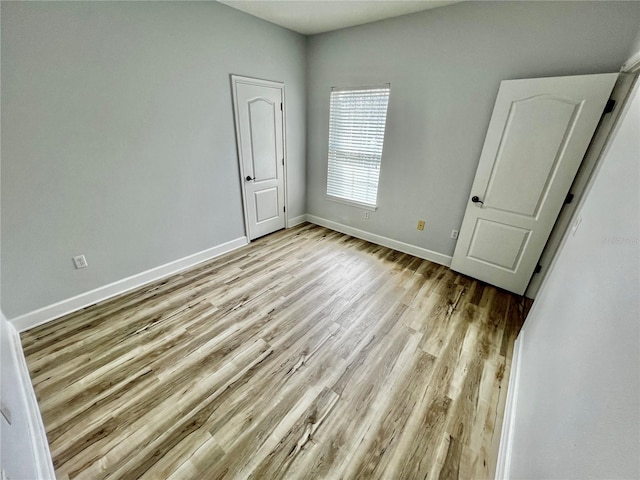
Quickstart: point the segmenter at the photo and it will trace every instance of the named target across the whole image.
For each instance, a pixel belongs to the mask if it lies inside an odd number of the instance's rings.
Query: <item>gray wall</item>
[[[574,235],[569,235],[532,309],[519,338],[520,346],[519,375],[512,387],[517,392],[512,443],[511,478],[533,479],[640,478],[638,455],[640,448],[640,412],[638,406],[640,394],[640,249],[640,95],[636,84],[635,98],[612,141],[586,199],[578,211],[582,221]]]
[[[229,81],[230,72],[286,82],[289,217],[309,213],[445,254],[453,252],[450,230],[459,227],[500,79],[616,71],[628,55],[640,21],[640,3],[520,2],[470,2],[313,37],[309,39],[214,2],[2,2],[2,309],[11,318],[220,244],[244,235]],[[365,221],[361,210],[325,200],[329,88],[334,85],[373,84],[389,81],[393,83],[379,197],[380,208]],[[86,254],[90,268],[74,271],[71,256]],[[418,218],[428,221],[424,233],[414,229]]]
[[[500,80],[507,79],[611,72],[617,71],[626,59],[640,22],[640,2],[467,2],[416,14],[311,37],[308,50],[307,171],[307,213],[448,255],[453,253],[455,240],[450,239],[450,231],[460,226]],[[378,208],[366,221],[362,210],[325,199],[330,87],[335,86],[378,84],[392,82],[379,189]],[[427,220],[424,232],[416,230],[417,219]]]
[[[2,310],[11,318],[245,235],[244,229],[229,77],[231,73],[282,81],[286,83],[289,216],[305,214],[305,37],[213,2],[2,2]],[[85,253],[90,268],[74,271],[71,257]]]

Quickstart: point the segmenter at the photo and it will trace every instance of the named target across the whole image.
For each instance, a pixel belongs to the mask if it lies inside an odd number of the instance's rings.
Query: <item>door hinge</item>
[[[283,104],[281,101],[281,111],[283,111]]]
[[[614,111],[616,105],[616,101],[610,98],[607,102],[603,113],[606,114],[610,113]]]
[[[285,163],[285,161],[283,157],[282,159],[282,165],[286,164]]]
[[[565,199],[564,204],[571,204],[574,198],[574,194],[570,193],[568,193]]]
[[[283,207],[283,212],[286,212],[286,206]]]
[[[535,268],[534,270],[534,274],[540,273],[542,269],[542,267],[539,263]]]

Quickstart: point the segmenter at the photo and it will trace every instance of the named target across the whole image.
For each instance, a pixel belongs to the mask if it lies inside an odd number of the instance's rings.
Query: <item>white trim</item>
[[[287,228],[291,228],[295,226],[299,225],[307,221],[307,216],[308,215],[304,214],[299,216],[288,219],[288,221]]]
[[[20,333],[27,330],[88,306],[134,289],[144,285],[171,275],[246,245],[248,241],[246,235],[236,239],[188,256],[151,269],[84,293],[11,319],[10,321]]]
[[[35,469],[38,474],[38,478],[54,480],[56,478],[46,434],[41,415],[37,402],[35,393],[30,378],[19,335],[14,326],[9,323],[7,326],[9,333],[9,339],[15,360],[17,365],[17,372],[23,395],[25,401],[27,421],[32,449],[34,456]]]
[[[520,373],[520,359],[521,351],[520,347],[521,343],[522,331],[515,341],[508,387],[504,416],[501,433],[495,477],[496,480],[506,480],[510,478],[510,471],[513,441],[512,441],[517,402]]]
[[[420,247],[403,242],[379,235],[358,229],[322,218],[312,215],[307,214],[307,221],[343,233],[380,245],[413,255],[417,257],[450,267],[452,257]]]
[[[287,144],[287,138],[286,134],[287,130],[286,121],[286,95],[284,82],[281,83],[282,118],[282,126],[283,148],[283,181],[284,195],[285,217],[285,228],[290,228],[288,216],[285,211],[289,208],[288,179],[287,171],[289,162]]]
[[[640,50],[633,55],[625,62],[621,68],[621,72],[632,73],[636,73],[640,72]]]
[[[272,80],[268,80],[255,77],[243,76],[244,75],[231,74],[232,82],[235,81],[246,84],[260,86],[266,86],[276,88],[281,88],[285,85],[283,81]]]

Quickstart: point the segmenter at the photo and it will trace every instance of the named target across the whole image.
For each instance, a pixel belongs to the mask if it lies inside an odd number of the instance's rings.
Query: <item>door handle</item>
[[[248,174],[246,177],[246,181],[250,181],[255,179],[250,176]]]
[[[472,199],[471,199],[473,203],[479,203],[483,205],[484,203],[484,202],[480,200],[478,196],[473,196]]]

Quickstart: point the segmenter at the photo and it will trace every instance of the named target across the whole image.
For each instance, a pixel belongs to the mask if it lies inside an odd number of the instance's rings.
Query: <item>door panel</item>
[[[500,86],[454,255],[450,268],[522,295],[525,290],[604,109],[618,74],[592,75],[503,81]]]
[[[479,218],[477,221],[469,249],[469,257],[482,263],[511,271],[516,271],[520,261],[531,231],[510,225],[502,224],[488,220]],[[494,243],[489,240],[500,237],[500,243]]]
[[[507,119],[504,133],[484,200],[485,206],[528,216],[536,216],[550,182],[565,141],[571,138],[568,134],[575,124],[579,105],[567,99],[540,96],[514,103]],[[527,183],[513,182],[520,174],[526,176]]]
[[[249,102],[249,118],[251,142],[252,162],[253,170],[255,173],[255,181],[262,181],[275,179],[277,176],[277,154],[275,132],[277,131],[276,122],[276,114],[275,103],[265,98],[259,98]],[[278,113],[280,106],[278,103]]]
[[[255,197],[256,211],[256,222],[259,223],[274,219],[279,216],[280,208],[278,201],[278,189],[274,188],[269,189],[262,189],[254,193]]]
[[[236,131],[247,235],[251,240],[285,227],[284,154],[283,84],[232,75],[232,84],[236,127]]]

